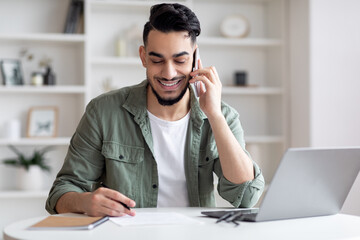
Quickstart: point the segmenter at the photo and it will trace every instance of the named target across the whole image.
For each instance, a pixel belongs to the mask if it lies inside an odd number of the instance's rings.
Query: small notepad
[[[75,217],[59,216],[48,216],[43,220],[33,225],[28,228],[30,230],[88,230],[92,229],[97,226],[106,221],[110,218],[108,217],[97,217],[79,216]]]

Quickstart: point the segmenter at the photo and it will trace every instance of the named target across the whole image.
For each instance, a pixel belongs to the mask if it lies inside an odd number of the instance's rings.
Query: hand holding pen
[[[111,189],[106,185],[102,182],[101,181],[101,186],[103,189],[105,196],[111,201],[107,207],[117,215],[116,211],[118,213],[120,209],[120,212],[133,216],[135,216],[135,211],[130,208],[131,207],[135,207],[135,202],[122,194],[116,191]],[[120,204],[122,208],[119,209],[118,204]],[[110,194],[108,195],[105,194]],[[116,204],[113,203],[115,202]]]
[[[131,199],[119,192],[115,190],[108,188],[103,185],[103,187],[98,188],[92,192],[89,192],[81,194],[81,199],[77,202],[71,203],[79,206],[82,212],[83,212],[90,216],[111,216],[115,217],[122,216],[126,215],[135,216],[135,211],[129,208],[135,207],[136,203]]]

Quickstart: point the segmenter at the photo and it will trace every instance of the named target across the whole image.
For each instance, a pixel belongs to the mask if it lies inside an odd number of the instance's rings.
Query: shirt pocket
[[[140,173],[144,160],[144,148],[135,146],[131,146],[123,145],[117,142],[104,142],[102,148],[102,153],[105,158],[105,181],[108,186],[112,188],[133,199],[134,199],[139,191],[139,187],[142,181]]]
[[[211,151],[208,149],[206,150],[201,150],[199,156],[198,168],[199,170],[199,194],[201,195],[208,194],[214,191],[213,179],[214,165],[218,158],[218,152],[216,151]]]

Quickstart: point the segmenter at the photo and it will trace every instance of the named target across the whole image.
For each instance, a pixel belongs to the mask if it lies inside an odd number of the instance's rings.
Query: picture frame
[[[58,125],[57,127],[58,115],[58,108],[55,106],[42,106],[40,107],[33,107],[29,109],[28,116],[27,133],[27,137],[32,138],[52,138],[57,136],[57,131]]]
[[[0,60],[0,67],[1,75],[3,80],[3,84],[11,86],[12,85],[23,85],[23,78],[22,73],[21,64],[20,60],[12,59],[4,59]]]

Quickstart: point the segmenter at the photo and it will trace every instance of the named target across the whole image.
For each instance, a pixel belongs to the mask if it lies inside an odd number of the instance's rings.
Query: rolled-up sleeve
[[[218,189],[219,195],[229,202],[236,208],[243,207],[245,208],[252,207],[256,204],[260,197],[264,189],[265,183],[261,170],[257,164],[253,161],[254,169],[254,173],[255,177],[253,180],[245,182],[241,184],[235,184],[229,181],[223,176],[219,178]]]

